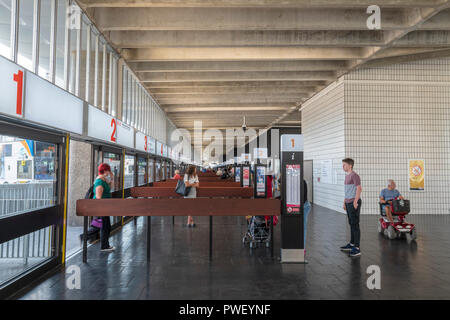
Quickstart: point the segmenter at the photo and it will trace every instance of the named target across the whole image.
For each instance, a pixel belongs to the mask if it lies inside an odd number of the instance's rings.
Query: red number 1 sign
[[[17,81],[17,91],[16,110],[16,114],[22,116],[23,96],[23,71],[19,70],[18,73],[13,75],[13,79],[16,83]]]

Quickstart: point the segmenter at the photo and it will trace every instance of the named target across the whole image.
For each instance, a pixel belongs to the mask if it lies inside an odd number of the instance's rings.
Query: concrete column
[[[92,165],[91,161],[92,155],[91,145],[87,143],[71,140],[70,142],[69,159],[69,169],[68,192],[68,226],[83,226],[83,217],[76,217],[76,200],[84,198],[85,195],[90,186],[91,182],[90,174]]]

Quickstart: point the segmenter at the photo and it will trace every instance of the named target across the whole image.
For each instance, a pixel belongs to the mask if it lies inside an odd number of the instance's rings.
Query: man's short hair
[[[342,160],[342,162],[346,163],[352,166],[353,169],[354,164],[354,160],[350,158],[346,158]]]
[[[391,179],[388,179],[388,186],[392,184],[393,183],[395,183],[395,181]]]

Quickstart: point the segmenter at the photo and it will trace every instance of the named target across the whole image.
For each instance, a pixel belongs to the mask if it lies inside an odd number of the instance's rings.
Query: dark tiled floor
[[[77,264],[81,269],[81,290],[68,290],[65,285],[66,277],[64,271],[58,271],[24,295],[21,299],[381,299],[450,299],[450,235],[449,228],[450,216],[422,215],[410,216],[408,220],[418,225],[418,242],[408,245],[405,240],[389,240],[378,234],[376,227],[377,215],[363,216],[361,220],[362,237],[361,246],[363,254],[360,258],[350,258],[339,250],[339,246],[347,243],[349,230],[346,216],[321,207],[315,206],[310,216],[307,244],[307,258],[310,264],[280,264],[277,259],[271,261],[270,250],[263,247],[251,250],[240,242],[246,228],[244,219],[231,217],[215,218],[214,229],[214,261],[208,262],[208,218],[196,218],[197,228],[189,229],[182,226],[185,219],[178,218],[175,227],[171,226],[172,218],[154,218],[152,222],[152,260],[149,266],[146,261],[146,219],[139,218],[136,226],[130,223],[112,237],[111,243],[118,248],[114,253],[100,253],[98,243],[89,249],[89,264],[82,264],[80,254],[69,260],[66,265]],[[366,285],[367,277],[366,270],[369,265],[378,265],[381,269],[381,290],[369,290]],[[280,227],[276,226],[275,255],[279,256]]]

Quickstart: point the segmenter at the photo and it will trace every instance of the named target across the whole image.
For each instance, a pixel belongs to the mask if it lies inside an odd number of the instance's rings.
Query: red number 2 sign
[[[115,119],[112,119],[111,122],[111,127],[113,127],[113,131],[111,136],[111,140],[112,142],[116,142],[116,129],[117,131],[116,123]]]
[[[22,115],[23,95],[23,71],[19,70],[18,73],[13,75],[13,79],[16,83],[17,81],[17,91],[16,110],[16,114],[21,116]]]

